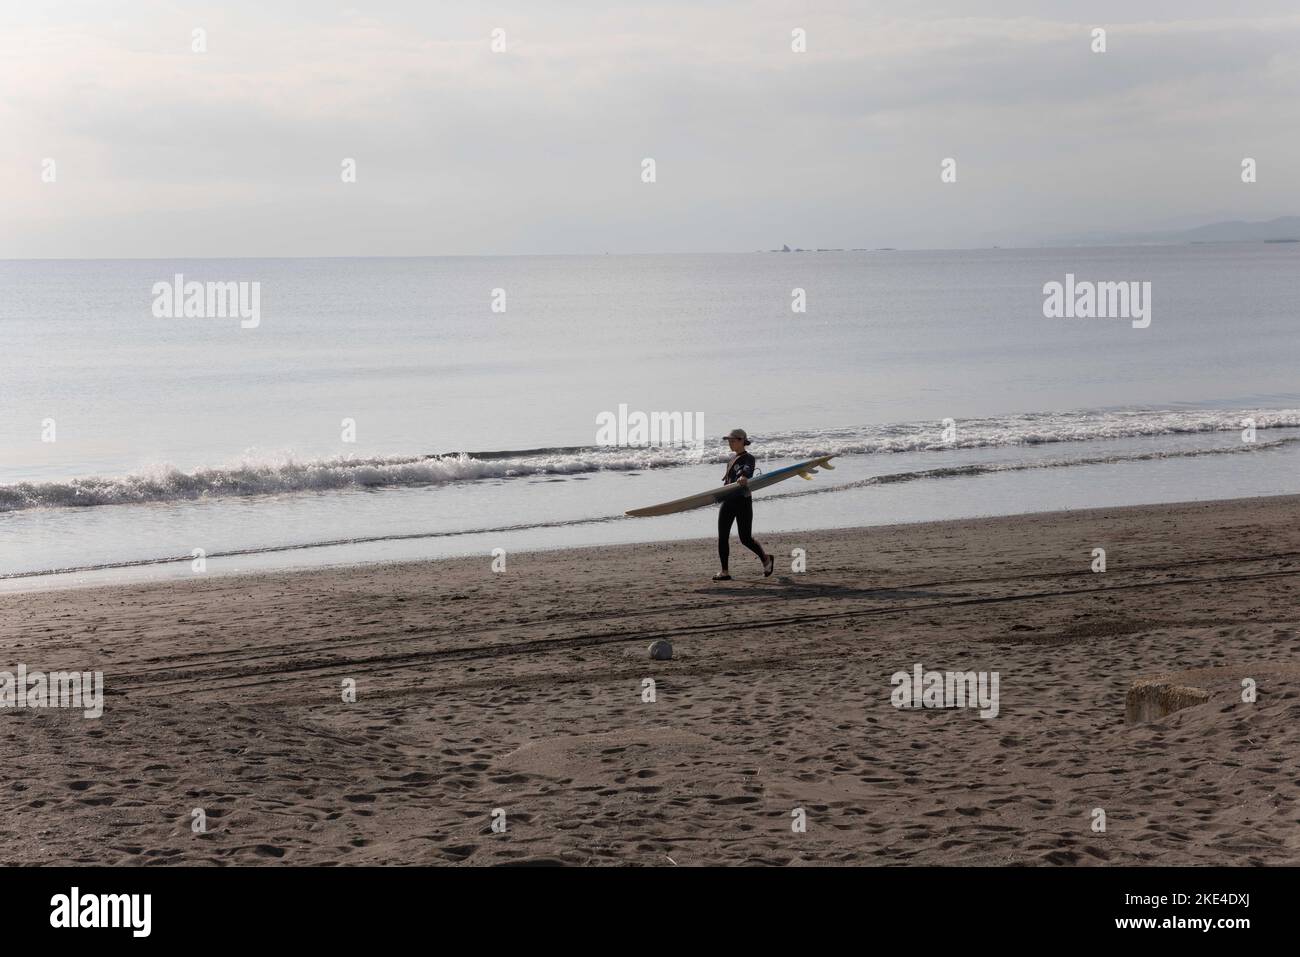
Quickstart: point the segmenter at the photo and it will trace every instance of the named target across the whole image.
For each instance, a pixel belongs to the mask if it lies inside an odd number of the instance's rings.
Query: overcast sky
[[[0,257],[302,256],[741,251],[792,245],[834,247],[1008,245],[1063,233],[1160,229],[1230,218],[1264,219],[1300,213],[1300,5],[1289,2],[992,0],[986,3],[737,0],[733,2],[496,2],[424,0],[362,4],[273,0],[182,3],[127,2],[5,3],[0,14]],[[1241,183],[1242,157],[1258,160],[1258,183]],[[1090,52],[1092,28],[1106,28],[1108,53]],[[939,182],[944,157],[957,160],[957,183]],[[341,182],[341,162],[356,158],[357,183]],[[791,30],[807,31],[807,53],[791,51]],[[190,52],[194,28],[206,30],[207,53]],[[640,181],[645,157],[657,163],[657,183]],[[45,159],[55,160],[56,183],[41,182]],[[495,28],[505,30],[506,52],[490,49]]]

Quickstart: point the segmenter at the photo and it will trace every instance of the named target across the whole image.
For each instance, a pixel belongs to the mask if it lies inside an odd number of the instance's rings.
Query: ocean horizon
[[[707,489],[721,478],[726,430],[747,427],[764,470],[823,454],[839,455],[835,472],[757,493],[757,523],[778,532],[1050,510],[1300,492],[1296,337],[1287,334],[1300,256],[1295,245],[1257,244],[1178,246],[716,255],[3,261],[5,352],[0,362],[0,577],[8,587],[184,572],[198,549],[214,571],[394,560],[711,535],[711,512],[626,520],[625,510]],[[1048,318],[1044,287],[1076,280],[1149,282],[1149,325],[1114,317]],[[600,435],[600,421],[672,415],[703,435]],[[228,313],[184,316],[185,284],[231,287]]]

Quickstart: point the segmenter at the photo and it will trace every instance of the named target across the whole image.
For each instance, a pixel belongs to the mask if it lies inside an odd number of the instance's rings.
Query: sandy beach
[[[1285,670],[1300,660],[1300,496],[805,533],[764,534],[760,508],[756,534],[779,557],[776,576],[764,581],[756,560],[733,545],[733,582],[716,584],[711,540],[509,555],[504,573],[480,558],[0,596],[0,668],[102,670],[105,690],[103,717],[51,709],[0,712],[0,740],[10,775],[0,794],[3,863],[206,864],[926,864],[930,865],[1300,864],[1300,683]],[[896,709],[890,675],[925,668],[999,673],[997,716],[984,719],[974,708]],[[1209,700],[1152,722],[1126,723],[1126,697],[1135,679],[1210,667]],[[646,648],[657,637],[673,642],[673,661],[651,661]],[[1235,690],[1245,676],[1257,680],[1258,700],[1244,703]],[[807,571],[791,571],[791,550],[806,549]],[[1092,571],[1094,548],[1106,549],[1106,571]],[[356,702],[343,701],[345,680],[356,681]],[[194,833],[195,809],[202,809],[207,831]]]

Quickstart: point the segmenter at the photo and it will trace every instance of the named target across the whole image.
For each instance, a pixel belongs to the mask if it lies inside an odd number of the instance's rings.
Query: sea
[[[830,453],[836,469],[755,492],[755,535],[780,555],[800,546],[800,531],[1061,510],[1300,493],[1300,243],[1247,243],[1140,247],[505,257],[0,261],[0,591],[457,556],[508,559],[512,552],[715,536],[714,508],[644,519],[623,513],[719,485],[728,455],[721,436],[743,427],[763,471]],[[1122,282],[1147,316],[1049,317],[1048,287]],[[245,312],[222,309],[222,292],[243,283]],[[701,544],[701,576],[713,573],[713,545]],[[1117,286],[1108,287],[1112,312],[1123,310]]]

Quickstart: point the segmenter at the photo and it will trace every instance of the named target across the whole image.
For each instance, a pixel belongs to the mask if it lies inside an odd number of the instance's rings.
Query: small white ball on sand
[[[673,656],[673,649],[671,644],[668,640],[662,639],[656,639],[649,647],[650,658],[654,660],[670,660]]]

